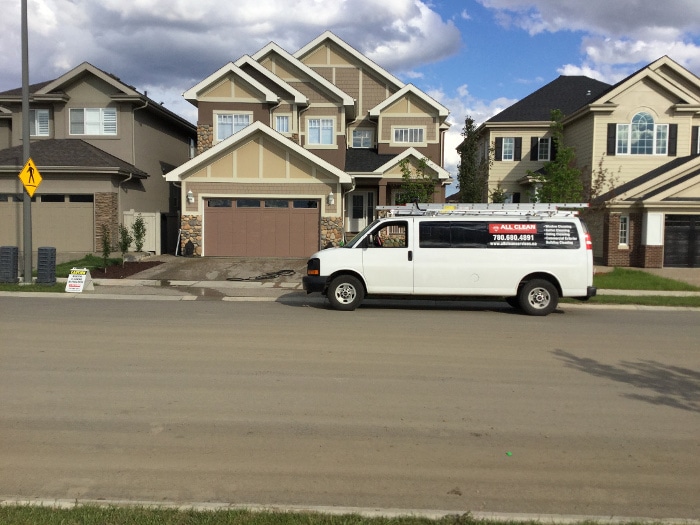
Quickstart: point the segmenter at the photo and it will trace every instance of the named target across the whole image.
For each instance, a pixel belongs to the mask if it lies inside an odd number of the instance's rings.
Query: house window
[[[37,109],[35,110],[30,110],[29,114],[30,136],[49,136],[49,109]]]
[[[319,118],[317,119],[308,119],[308,144],[313,145],[333,145],[333,139],[334,119],[327,119]]]
[[[502,153],[501,160],[506,161],[514,161],[514,149],[515,139],[512,137],[504,137],[502,145]]]
[[[235,133],[243,129],[250,124],[251,118],[251,114],[245,113],[237,113],[235,114],[216,114],[216,140],[220,141],[224,140]]]
[[[281,133],[290,133],[290,118],[287,114],[283,116],[275,116],[275,130]]]
[[[550,161],[550,138],[540,138],[538,144],[538,161]]]
[[[70,111],[70,135],[117,135],[117,113],[116,108],[72,108]]]
[[[394,143],[424,143],[424,128],[394,128]]]
[[[630,124],[617,124],[616,154],[646,155],[666,155],[668,151],[669,124],[655,124],[653,117],[649,113],[641,112],[635,115]]]
[[[353,139],[353,148],[363,148],[365,149],[373,147],[373,131],[370,129],[354,129],[352,135]]]
[[[621,215],[619,223],[619,245],[629,245],[629,217],[625,215]]]

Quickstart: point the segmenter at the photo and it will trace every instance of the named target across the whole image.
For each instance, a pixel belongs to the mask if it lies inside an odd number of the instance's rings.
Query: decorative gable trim
[[[371,70],[393,86],[397,90],[404,87],[404,83],[351,46],[330,31],[326,31],[293,54],[294,57],[300,60],[314,51],[326,41],[330,41],[342,49],[349,54],[364,66]]]
[[[132,87],[125,84],[115,77],[103,71],[87,62],[83,63],[56,79],[50,82],[35,92],[35,95],[50,95],[52,91],[58,90],[64,85],[73,81],[77,77],[85,73],[89,73],[97,77],[106,83],[116,88],[128,97],[141,98],[142,95]]]
[[[165,180],[171,182],[181,182],[184,177],[197,171],[208,164],[217,157],[232,149],[237,145],[244,142],[257,133],[261,133],[281,147],[290,150],[338,178],[339,183],[352,184],[352,178],[346,173],[320,158],[259,121],[257,121],[240,131],[234,134],[177,168],[164,175]]]
[[[449,114],[449,110],[430,97],[422,91],[417,88],[412,84],[408,84],[391,96],[370,110],[369,113],[370,117],[377,118],[383,110],[409,94],[415,95],[431,107],[435,108],[440,118],[446,118]]]
[[[272,54],[276,55],[302,71],[314,81],[318,85],[324,88],[325,90],[339,98],[344,106],[349,106],[354,108],[354,99],[310,68],[273,42],[270,43],[254,54],[252,58],[259,62],[264,58]]]
[[[253,68],[258,72],[263,75],[282,89],[291,94],[294,98],[294,102],[301,105],[309,105],[309,100],[305,95],[274,74],[258,62],[248,55],[245,55],[233,63],[238,67],[249,66]]]
[[[450,174],[444,169],[414,148],[409,148],[386,163],[375,170],[374,173],[380,175],[386,172],[397,165],[402,161],[411,156],[418,160],[425,159],[428,166],[438,174],[438,180],[445,181],[451,181]]]
[[[266,103],[277,103],[278,99],[277,95],[246,73],[233,63],[229,62],[214,73],[183,93],[183,97],[187,100],[196,105],[203,91],[213,86],[229,74],[233,74],[252,86],[257,90],[261,92],[264,98]]]

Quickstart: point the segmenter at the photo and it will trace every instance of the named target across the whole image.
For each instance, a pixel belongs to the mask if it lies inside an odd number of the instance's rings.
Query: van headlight
[[[307,263],[307,276],[320,276],[320,258],[311,258]]]

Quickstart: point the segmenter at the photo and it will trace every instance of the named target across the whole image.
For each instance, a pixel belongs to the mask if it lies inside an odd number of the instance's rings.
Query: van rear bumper
[[[327,278],[322,276],[309,276],[307,275],[302,278],[303,288],[308,294],[317,292],[322,294],[325,290],[327,285]]]
[[[593,286],[588,286],[587,288],[587,292],[586,296],[578,297],[574,297],[574,299],[585,301],[597,295],[597,288]]]

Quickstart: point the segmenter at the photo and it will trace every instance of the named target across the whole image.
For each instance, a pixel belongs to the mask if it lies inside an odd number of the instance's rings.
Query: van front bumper
[[[307,292],[307,294],[318,292],[323,293],[327,286],[327,278],[320,276],[309,276],[307,275],[302,278],[303,289]]]

